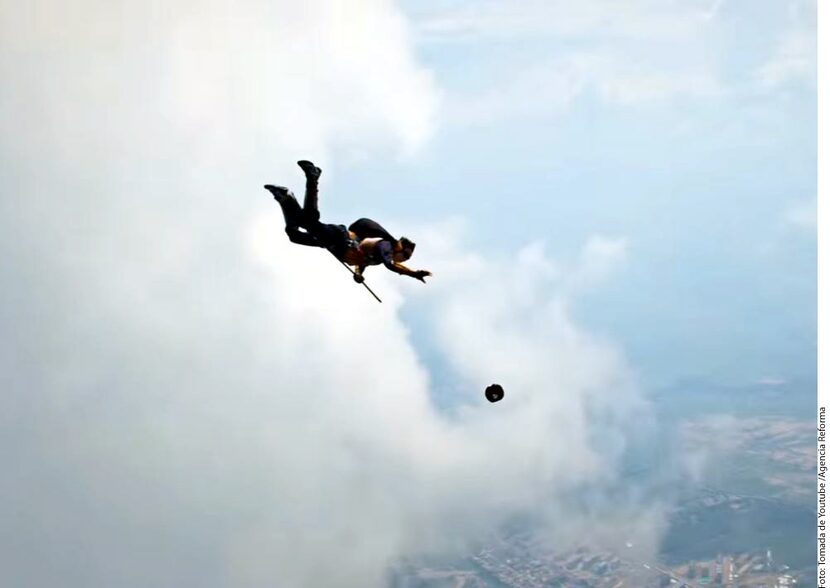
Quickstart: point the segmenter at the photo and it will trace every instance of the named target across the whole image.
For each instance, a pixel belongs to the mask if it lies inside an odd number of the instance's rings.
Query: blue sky
[[[430,220],[457,215],[473,225],[473,245],[488,255],[541,239],[555,258],[573,258],[592,234],[626,240],[626,262],[608,282],[578,298],[574,309],[582,322],[620,342],[647,383],[669,383],[676,378],[699,376],[732,382],[808,376],[814,372],[816,280],[815,201],[816,186],[815,5],[803,2],[726,2],[634,2],[616,12],[608,3],[589,2],[579,9],[568,3],[404,3],[420,61],[432,71],[443,97],[433,138],[415,156],[401,160],[379,157],[337,170],[336,192],[356,210],[380,209],[376,215]]]

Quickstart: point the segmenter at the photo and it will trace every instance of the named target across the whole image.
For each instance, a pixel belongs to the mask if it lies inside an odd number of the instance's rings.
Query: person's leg
[[[307,222],[311,223],[318,222],[320,218],[318,199],[318,182],[322,170],[311,162],[306,160],[302,160],[297,162],[306,175],[306,180],[305,195],[303,209]]]
[[[296,244],[313,247],[324,247],[311,235],[296,227],[286,227],[285,231],[290,241]]]
[[[307,246],[314,246],[318,247],[322,246],[314,236],[302,230],[305,224],[303,212],[298,203],[295,197],[287,188],[270,185],[264,185],[265,189],[269,191],[274,197],[281,207],[285,221],[285,231],[291,241],[294,243]]]

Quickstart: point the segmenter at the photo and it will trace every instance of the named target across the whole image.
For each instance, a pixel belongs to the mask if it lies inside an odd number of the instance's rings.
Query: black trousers
[[[295,196],[290,192],[278,200],[283,212],[286,225],[285,231],[291,241],[300,245],[324,248],[332,252],[341,261],[346,251],[353,243],[349,237],[348,231],[344,225],[321,223],[318,202],[317,177],[307,176],[304,204],[301,208]]]

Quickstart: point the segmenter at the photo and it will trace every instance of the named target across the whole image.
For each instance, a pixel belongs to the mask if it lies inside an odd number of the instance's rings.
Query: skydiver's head
[[[415,243],[405,237],[401,237],[396,243],[394,249],[393,256],[396,262],[401,262],[406,261],[411,258],[415,248]]]

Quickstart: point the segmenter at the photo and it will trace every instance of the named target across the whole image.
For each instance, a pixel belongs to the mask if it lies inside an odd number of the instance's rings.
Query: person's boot
[[[303,170],[307,177],[310,176],[316,179],[320,177],[322,170],[318,167],[314,165],[311,161],[305,160],[301,160],[297,162],[299,167]]]
[[[292,194],[289,189],[281,186],[268,185],[264,185],[264,188],[270,192],[277,201],[281,203]]]
[[[303,213],[293,193],[288,189],[282,186],[266,185],[263,187],[271,193],[282,209],[287,227],[291,227],[304,226],[304,222]]]
[[[303,211],[307,223],[311,224],[319,222],[320,216],[318,202],[318,181],[322,170],[311,162],[306,160],[301,160],[297,162],[306,175],[306,180],[305,195],[303,205]]]

